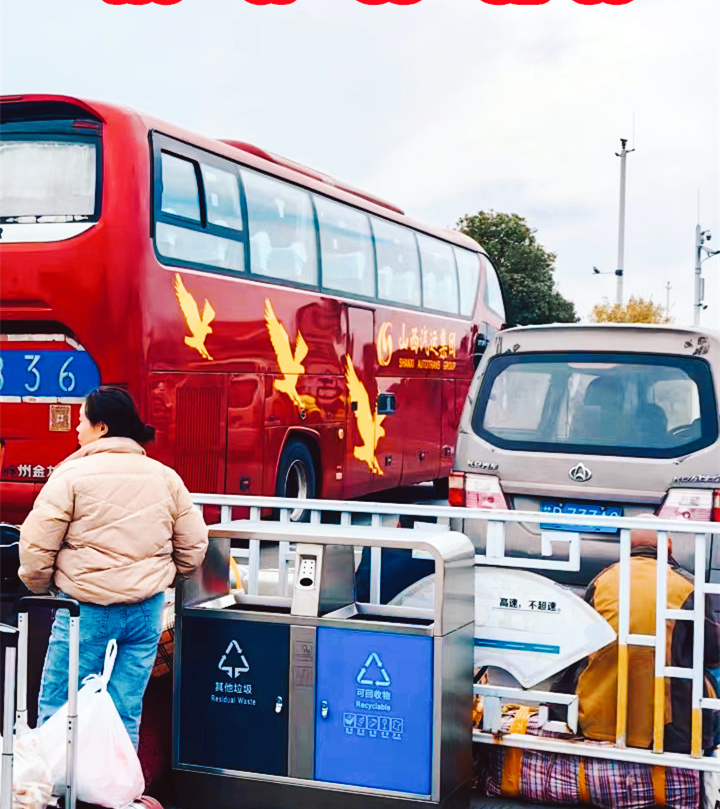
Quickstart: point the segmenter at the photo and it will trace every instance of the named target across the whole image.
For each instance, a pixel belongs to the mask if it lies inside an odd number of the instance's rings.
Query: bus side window
[[[471,316],[473,312],[478,290],[480,275],[480,258],[479,254],[455,246],[454,251],[457,264],[460,295],[460,313],[465,316]]]
[[[266,231],[259,231],[250,237],[250,251],[252,272],[263,274],[267,274],[268,266],[268,259],[272,248],[269,235]]]
[[[496,269],[488,258],[481,256],[481,262],[484,270],[485,280],[485,301],[490,309],[498,315],[504,320],[506,316],[502,290]]]
[[[161,156],[161,175],[162,181],[161,212],[182,217],[200,223],[200,214],[199,193],[194,163],[162,151]]]
[[[243,169],[241,175],[246,196],[252,273],[297,283],[317,285],[317,262],[314,217],[309,193],[280,181]]]
[[[199,264],[237,271],[244,270],[244,246],[241,233],[231,233],[242,229],[239,192],[236,175],[229,171],[204,165],[201,168],[207,203],[207,222],[201,221],[200,190],[195,162],[161,151],[161,190],[160,209],[155,231],[156,247],[160,255],[175,262]],[[218,213],[221,209],[223,219]]]
[[[348,292],[370,297],[375,297],[375,259],[370,231],[368,214],[316,195],[315,202],[319,223],[323,277],[323,286],[332,290]]]
[[[175,260],[200,264],[242,272],[244,267],[244,247],[242,242],[224,238],[199,230],[186,228],[164,222],[158,222],[156,226],[156,243],[158,251],[164,257]]]
[[[455,314],[459,314],[458,293],[458,281],[454,255],[450,245],[437,239],[421,234],[416,234],[420,250],[423,285],[423,307]]]
[[[235,173],[205,164],[201,164],[208,222],[215,225],[241,231],[243,227],[238,178]]]
[[[420,268],[417,247],[413,233],[407,229],[372,216],[371,220],[378,265],[378,297],[387,301],[419,307],[421,298],[420,277]]]

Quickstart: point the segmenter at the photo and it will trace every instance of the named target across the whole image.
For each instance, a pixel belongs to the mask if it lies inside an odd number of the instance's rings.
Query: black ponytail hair
[[[143,445],[153,440],[155,436],[155,428],[146,424],[141,420],[134,401],[128,392],[120,388],[109,386],[101,386],[90,393],[85,400],[85,415],[92,425],[103,423],[107,426],[108,430],[104,437],[127,437]]]

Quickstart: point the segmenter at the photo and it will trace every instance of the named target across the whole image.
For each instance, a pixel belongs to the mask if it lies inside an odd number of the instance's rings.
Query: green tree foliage
[[[609,322],[620,323],[651,323],[658,324],[669,323],[673,320],[667,316],[662,306],[640,297],[631,296],[626,305],[611,304],[607,298],[603,298],[602,302],[594,306],[590,315],[590,321],[597,323]]]
[[[545,250],[536,240],[535,232],[522,216],[491,211],[461,217],[457,227],[464,233],[477,241],[489,255],[498,272],[503,289],[506,311],[506,320],[509,324],[522,325],[577,321],[574,304],[563,297],[556,288],[553,276],[556,255]]]

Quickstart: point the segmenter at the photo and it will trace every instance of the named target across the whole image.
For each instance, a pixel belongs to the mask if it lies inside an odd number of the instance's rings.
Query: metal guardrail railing
[[[698,770],[710,770],[717,767],[716,759],[702,756],[702,710],[720,710],[720,698],[703,697],[705,596],[720,595],[720,584],[705,580],[710,536],[720,535],[720,523],[639,517],[582,516],[583,525],[601,527],[618,532],[620,571],[619,591],[617,723],[615,745],[594,745],[583,740],[569,740],[512,733],[497,735],[500,702],[544,704],[558,703],[568,705],[568,726],[574,727],[578,706],[572,695],[552,694],[515,688],[499,689],[478,684],[473,691],[488,701],[489,714],[483,730],[475,729],[473,739],[477,742]],[[577,525],[578,515],[552,514],[553,524],[569,527],[563,531],[540,528],[549,518],[542,512],[494,511],[446,506],[326,500],[302,500],[302,507],[311,525],[334,521],[340,530],[358,524],[380,527],[399,524],[401,516],[419,519],[410,530],[423,530],[429,522],[450,527],[451,519],[484,523],[485,552],[476,554],[475,565],[522,568],[531,571],[579,571],[582,554],[581,534],[568,530]],[[694,597],[692,610],[657,609],[654,635],[630,634],[630,532],[637,527],[658,531],[658,559],[656,583],[656,604],[667,604],[667,569],[670,532],[694,535]],[[627,728],[629,647],[642,646],[654,648],[655,658],[653,745],[650,751],[627,746]],[[247,507],[250,521],[264,524],[266,537],[273,534],[262,514],[273,509],[278,538],[292,525],[291,514],[298,512],[299,500],[292,498],[206,494],[193,494],[195,504],[220,506],[220,523],[231,523],[233,508]],[[665,681],[670,678],[684,678],[692,681],[691,711],[692,735],[690,755],[663,751]],[[666,621],[693,621],[693,666],[683,669],[666,665]],[[506,554],[505,526],[510,523],[523,523],[540,527],[537,539],[537,554],[524,559]],[[260,540],[250,540],[248,548],[233,552],[248,560],[248,593],[257,592],[257,580],[260,568]],[[372,548],[370,564],[370,603],[379,603],[382,564],[380,548]],[[281,591],[287,584],[292,548],[290,540],[279,540],[278,573]],[[568,546],[566,559],[547,559],[562,545]]]

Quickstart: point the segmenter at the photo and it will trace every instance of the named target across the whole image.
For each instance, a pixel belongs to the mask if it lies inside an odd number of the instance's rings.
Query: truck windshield
[[[22,138],[5,140],[0,144],[0,173],[3,179],[0,189],[0,223],[39,223],[88,221],[96,218],[97,204],[97,145],[88,139],[74,140],[49,136],[41,139]]]
[[[709,445],[718,437],[717,410],[710,369],[703,359],[655,355],[628,355],[580,352],[572,354],[501,355],[492,359],[486,369],[473,415],[473,429],[480,437],[501,448],[548,452],[577,452],[587,454],[647,457],[676,457]]]

